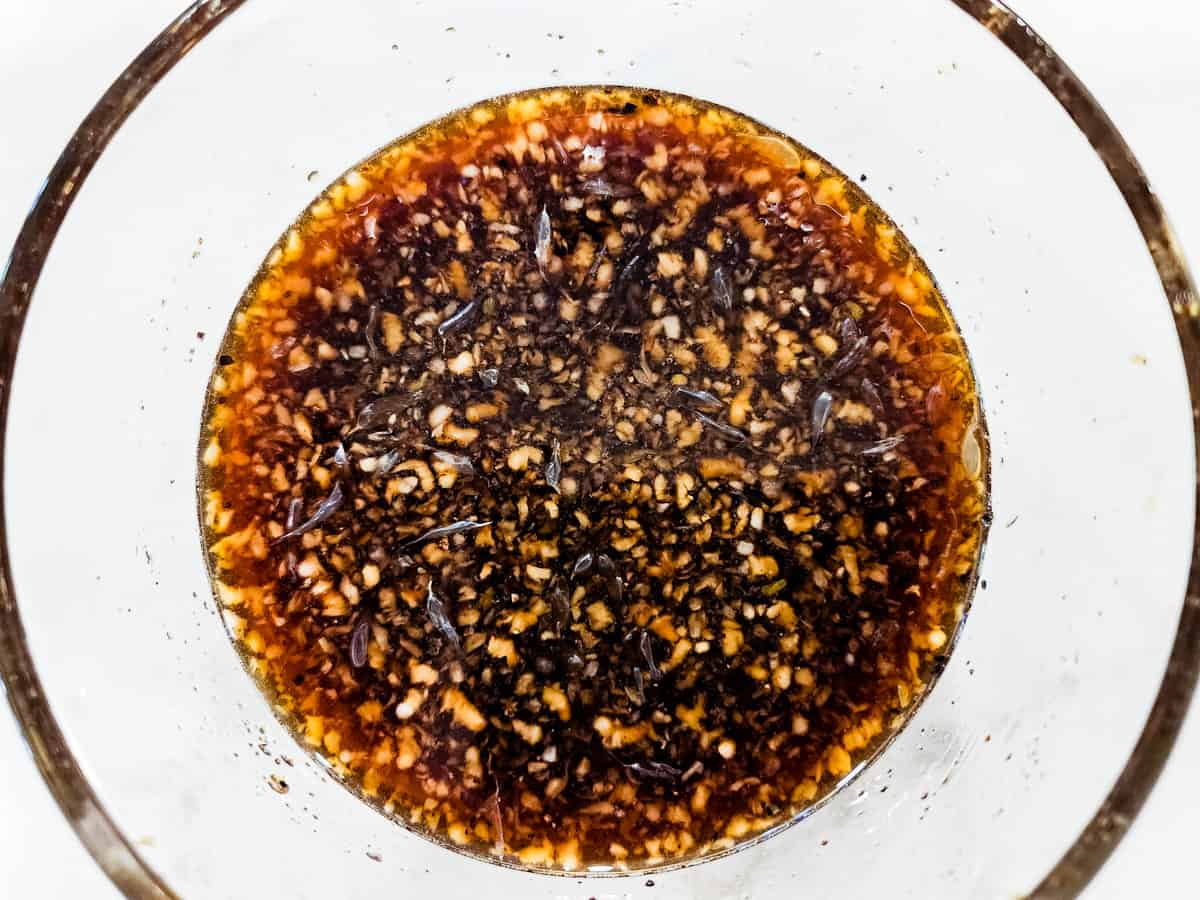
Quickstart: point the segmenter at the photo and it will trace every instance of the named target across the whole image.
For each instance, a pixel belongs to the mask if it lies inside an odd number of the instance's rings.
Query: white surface
[[[0,135],[0,215],[0,245],[7,246],[35,189],[75,124],[117,72],[175,11],[174,4],[155,1],[71,9],[60,3],[0,9],[0,84],[11,85],[0,94],[0,114],[21,125],[6,127]],[[1087,80],[1128,136],[1168,204],[1184,239],[1200,237],[1200,188],[1190,176],[1192,149],[1175,131],[1175,122],[1195,123],[1200,107],[1200,63],[1189,54],[1200,16],[1169,9],[1165,0],[1145,0],[1140,22],[1127,22],[1115,2],[1046,2],[1027,0],[1020,10]],[[115,894],[62,823],[7,716],[0,714],[0,803],[7,814],[0,824],[0,897],[109,897]],[[1185,765],[1191,747],[1200,748],[1200,732],[1193,717],[1191,731],[1142,819],[1095,886],[1092,897],[1120,897],[1150,894],[1148,882],[1160,878],[1152,893],[1166,897],[1191,895],[1182,873],[1200,816],[1189,801],[1200,781]],[[1200,246],[1193,240],[1191,257],[1200,259]],[[1144,87],[1150,80],[1159,83],[1153,92]]]

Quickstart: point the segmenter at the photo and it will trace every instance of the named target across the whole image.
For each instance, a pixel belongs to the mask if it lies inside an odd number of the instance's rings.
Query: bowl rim
[[[196,0],[155,38],[114,81],[73,134],[47,178],[20,231],[0,279],[0,313],[7,325],[0,330],[0,515],[4,515],[4,463],[9,390],[25,316],[51,246],[78,189],[125,120],[168,71],[245,0]],[[949,0],[1004,44],[1059,102],[1104,163],[1137,224],[1156,269],[1174,319],[1193,405],[1200,403],[1200,296],[1163,210],[1136,158],[1107,114],[1071,69],[1023,19],[1002,3],[991,0]],[[172,900],[178,896],[145,861],[105,809],[84,774],[50,708],[27,645],[12,580],[5,519],[0,519],[0,669],[9,703],[40,772],[63,813],[94,860],[124,895],[135,900]],[[1176,635],[1156,697],[1135,746],[1099,808],[1068,849],[1027,896],[1039,898],[1077,897],[1114,851],[1143,806],[1162,771],[1181,728],[1200,673],[1200,532],[1194,519],[1192,557]],[[1198,492],[1197,507],[1200,512],[1200,421],[1193,419]]]

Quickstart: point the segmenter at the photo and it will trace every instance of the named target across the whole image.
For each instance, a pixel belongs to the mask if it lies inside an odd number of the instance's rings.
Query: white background
[[[1192,265],[1200,265],[1200,182],[1197,143],[1200,133],[1200,7],[1168,0],[1024,0],[1012,0],[1019,11],[1085,80],[1128,139],[1164,201]],[[60,0],[0,0],[0,157],[0,257],[8,249],[41,182],[80,119],[129,60],[181,9],[183,0],[107,0],[101,3]],[[46,790],[6,709],[0,709],[0,896],[36,900],[47,898],[114,898],[118,896],[75,839]],[[1088,898],[1196,897],[1193,863],[1200,826],[1200,769],[1191,762],[1200,755],[1200,717],[1192,714],[1166,772],[1133,829],[1088,893]]]

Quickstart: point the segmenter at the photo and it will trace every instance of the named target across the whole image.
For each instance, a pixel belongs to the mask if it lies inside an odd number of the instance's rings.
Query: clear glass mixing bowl
[[[344,3],[210,2],[191,7],[131,64],[70,141],[20,236],[0,287],[5,541],[0,569],[0,663],[13,707],[50,787],[95,859],[129,897],[627,897],[1075,896],[1136,816],[1169,751],[1196,680],[1200,610],[1189,568],[1195,550],[1195,442],[1190,399],[1200,387],[1199,303],[1158,204],[1119,134],[1064,64],[1007,8],[974,0],[881,3],[687,2]],[[972,614],[937,686],[900,736],[826,803],[789,829],[719,860],[636,878],[602,871],[539,876],[456,855],[398,827],[362,803],[298,747],[240,665],[210,596],[195,513],[195,445],[204,390],[229,314],[266,250],[321,186],[378,146],[451,109],[504,92],[547,84],[627,83],[689,94],[729,106],[792,135],[853,176],[900,224],[937,276],[971,350],[991,431],[993,524]]]

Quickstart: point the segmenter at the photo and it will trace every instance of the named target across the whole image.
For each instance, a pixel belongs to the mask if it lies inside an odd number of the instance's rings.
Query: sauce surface
[[[386,147],[326,191],[277,244],[234,315],[211,386],[201,441],[201,509],[216,594],[247,665],[297,734],[371,804],[443,842],[530,868],[573,869],[594,863],[640,869],[725,850],[792,817],[828,793],[906,720],[959,623],[974,579],[986,518],[986,448],[974,381],[961,339],[928,272],[890,222],[853,184],[805,148],[732,112],[680,96],[606,88],[532,92],[485,102]]]

